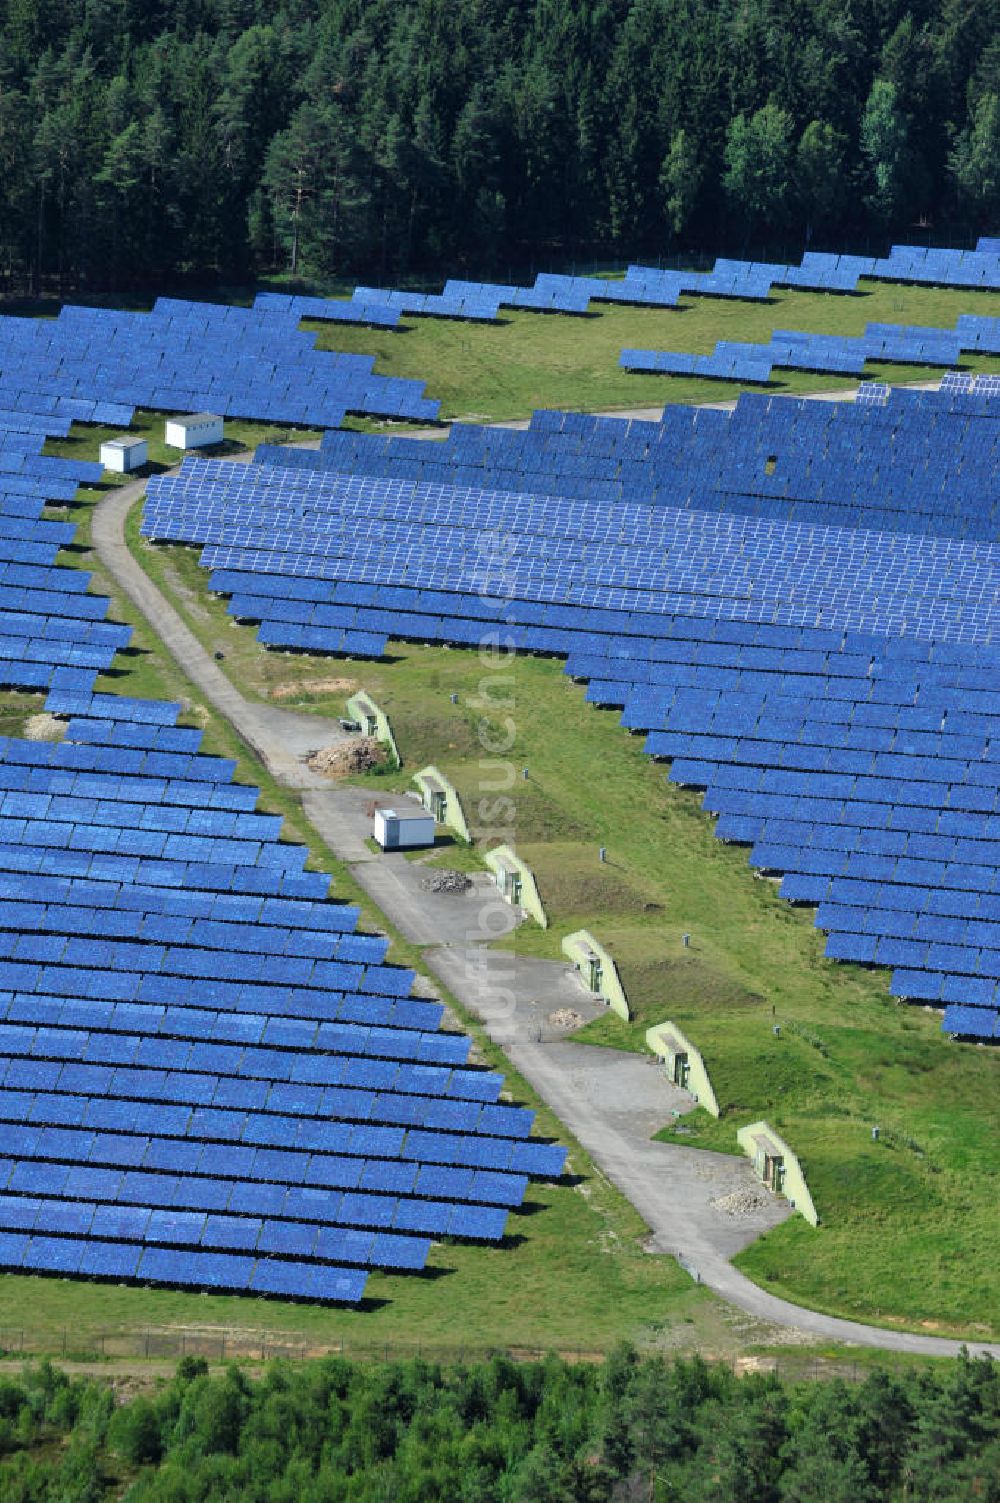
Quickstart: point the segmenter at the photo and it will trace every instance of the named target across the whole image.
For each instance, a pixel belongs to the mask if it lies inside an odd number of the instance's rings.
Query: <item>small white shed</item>
[[[408,849],[434,846],[435,836],[435,822],[432,814],[421,808],[414,807],[404,808],[380,808],[375,811],[373,837],[383,850]]]
[[[100,447],[100,462],[105,469],[120,473],[129,473],[143,467],[148,461],[148,442],[144,439],[123,435],[103,442]]]
[[[165,442],[168,446],[188,450],[217,444],[223,441],[223,418],[209,413],[199,413],[168,419],[165,425]]]

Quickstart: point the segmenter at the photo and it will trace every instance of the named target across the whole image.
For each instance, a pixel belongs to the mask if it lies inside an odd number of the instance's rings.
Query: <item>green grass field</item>
[[[59,1280],[0,1275],[0,1343],[17,1348],[21,1330],[28,1345],[60,1351],[66,1332],[73,1351],[92,1350],[99,1334],[163,1332],[196,1336],[228,1330],[235,1347],[249,1331],[294,1336],[315,1349],[343,1342],[350,1349],[420,1345],[427,1355],[515,1348],[601,1354],[627,1336],[644,1345],[730,1351],[736,1344],[719,1302],[694,1285],[669,1257],[648,1258],[638,1247],[643,1224],[613,1190],[584,1166],[583,1178],[575,1188],[532,1186],[521,1211],[510,1218],[507,1243],[495,1248],[436,1244],[424,1276],[370,1275],[364,1304],[357,1310]]]
[[[537,407],[563,407],[594,411],[662,406],[666,402],[723,402],[745,389],[791,392],[831,392],[857,384],[856,379],[779,370],[768,388],[742,388],[738,384],[711,380],[629,374],[617,366],[622,348],[670,349],[708,353],[718,340],[767,341],[775,328],[857,335],[872,321],[952,326],[961,312],[1000,316],[1000,293],[910,287],[870,282],[853,295],[777,291],[767,304],[689,296],[673,310],[594,304],[588,316],[549,315],[503,309],[500,324],[474,324],[424,318],[404,319],[401,331],[386,331],[308,321],[304,326],[316,331],[321,348],[375,354],[378,373],[427,381],[427,395],[441,400],[443,418],[490,421],[524,418]],[[927,368],[872,363],[865,372],[873,379],[919,382],[940,374]],[[962,363],[970,370],[1000,370],[998,359],[968,356]]]
[[[137,512],[127,529],[132,550],[245,693],[324,714],[339,714],[352,687],[362,684],[389,711],[406,766],[378,784],[404,787],[413,768],[434,760],[459,784],[481,841],[512,837],[536,871],[551,928],[519,930],[515,943],[540,955],[557,955],[560,935],[584,924],[609,943],[636,1013],[628,1026],[609,1015],[583,1032],[582,1039],[640,1049],[646,1025],[674,1017],[704,1052],[724,1113],[720,1123],[696,1112],[682,1141],[712,1150],[733,1150],[737,1126],[765,1114],[800,1154],[823,1224],[815,1231],[795,1217],[743,1254],[740,1263],[759,1282],[798,1301],[852,1317],[970,1336],[1000,1333],[994,1254],[1000,1116],[997,1053],[947,1042],[935,1013],[893,1004],[884,973],[826,962],[811,914],[792,909],[749,870],[745,852],[719,845],[695,794],[672,787],[611,713],[589,707],[556,663],[521,657],[500,678],[469,652],[394,645],[387,661],[363,664],[264,652],[207,592],[194,549],[152,547],[139,537]],[[425,376],[447,415],[516,418],[537,405],[609,408],[732,395],[716,384],[627,377],[616,369],[617,352],[626,343],[706,350],[718,338],[761,339],[777,326],[858,332],[869,319],[948,324],[962,311],[1000,313],[1000,296],[876,287],[856,299],[790,293],[763,307],[696,299],[682,311],[614,310],[586,320],[519,315],[496,329],[415,320],[404,335],[323,328],[322,344],[372,351],[385,374]],[[606,1207],[585,1200],[589,1230],[522,1245],[494,1269],[504,1291],[468,1313],[471,1328],[529,1330],[559,1344],[591,1346],[580,1330],[628,1335],[652,1304],[669,1313],[683,1297],[662,1263],[637,1253],[637,1222],[605,1186]],[[179,675],[142,630],[116,684],[123,692],[186,695]],[[517,739],[505,755],[515,773],[506,809],[484,787],[483,725],[508,713],[514,718]],[[433,1330],[453,1304],[414,1307],[408,1290],[370,1317],[398,1334]],[[289,831],[304,833],[294,803],[243,760],[241,774],[264,782],[267,805],[287,814]],[[536,1291],[541,1317],[505,1306],[507,1278]],[[230,735],[194,703],[187,713],[207,723],[211,749],[226,749]],[[468,1289],[483,1292],[478,1272],[463,1273]],[[804,376],[797,390],[819,390],[824,381]],[[459,1274],[440,1283],[459,1301]],[[352,897],[346,876],[337,875],[335,891]],[[569,1286],[557,1265],[574,1266]],[[465,1250],[446,1251],[465,1268]]]

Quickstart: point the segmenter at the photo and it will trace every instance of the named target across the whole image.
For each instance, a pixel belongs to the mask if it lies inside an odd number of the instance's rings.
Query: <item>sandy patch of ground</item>
[[[356,680],[344,677],[333,678],[297,681],[286,681],[272,686],[269,690],[269,697],[278,701],[300,698],[305,695],[338,694],[349,695],[359,687]]]

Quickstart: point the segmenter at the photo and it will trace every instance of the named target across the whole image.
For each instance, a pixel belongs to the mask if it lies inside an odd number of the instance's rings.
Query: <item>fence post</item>
[[[149,1352],[149,1333],[147,1329],[144,1336],[144,1355],[148,1360]]]

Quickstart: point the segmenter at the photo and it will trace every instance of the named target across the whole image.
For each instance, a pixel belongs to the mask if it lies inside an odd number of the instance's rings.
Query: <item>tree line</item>
[[[0,1496],[9,1503],[288,1503],[905,1503],[995,1503],[1000,1496],[1000,1368],[988,1359],[968,1359],[892,1375],[876,1369],[862,1382],[783,1383],[771,1373],[736,1378],[728,1368],[694,1359],[642,1358],[625,1346],[600,1365],[568,1365],[557,1357],[520,1366],[502,1355],[479,1365],[444,1368],[422,1360],[367,1366],[336,1357],[292,1366],[276,1362],[253,1380],[236,1366],[212,1375],[201,1358],[184,1358],[172,1379],[116,1405],[111,1385],[69,1377],[48,1363],[0,1379]]]
[[[234,282],[282,269],[315,278],[390,280],[463,271],[484,277],[507,268],[601,257],[662,256],[699,246],[738,253],[781,245],[882,244],[920,226],[945,241],[1000,225],[1000,0],[442,0],[4,0],[0,17],[0,274],[8,290],[150,288],[185,279]]]

